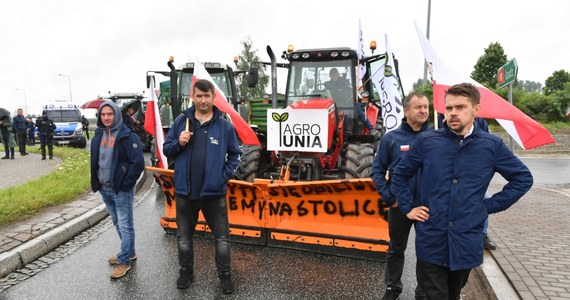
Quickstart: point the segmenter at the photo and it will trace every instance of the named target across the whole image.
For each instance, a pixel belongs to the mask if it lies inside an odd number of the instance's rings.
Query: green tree
[[[525,80],[517,80],[514,85],[514,87],[518,88],[527,92],[541,92],[543,87],[542,88],[542,83],[533,81]]]
[[[566,83],[570,82],[570,73],[562,69],[563,70],[556,71],[549,77],[546,79],[545,84],[544,91],[545,95],[549,95],[555,92],[555,91],[559,91],[564,90],[564,87]]]
[[[497,70],[503,65],[507,62],[507,57],[502,46],[497,41],[496,43],[492,43],[486,48],[484,50],[485,53],[479,58],[475,66],[474,65],[474,70],[471,74],[471,78],[477,81],[488,88],[492,88],[496,87],[497,83]]]
[[[251,66],[258,68],[259,79],[258,83],[255,88],[248,88],[245,76],[241,76],[238,80],[239,84],[238,85],[240,95],[248,95],[249,100],[250,99],[263,96],[267,87],[269,83],[269,77],[266,73],[266,70],[264,65],[257,63],[261,61],[257,53],[258,51],[254,47],[250,37],[248,39],[241,42],[243,49],[240,56],[239,60],[237,64],[237,70],[242,71],[248,71]]]

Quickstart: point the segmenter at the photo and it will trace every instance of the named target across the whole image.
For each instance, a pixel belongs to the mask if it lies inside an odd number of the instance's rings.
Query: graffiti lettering
[[[238,200],[235,196],[228,197],[230,211],[234,211],[241,210],[245,212],[247,211],[261,219],[265,210],[269,216],[291,216],[295,214],[301,218],[310,214],[316,217],[321,214],[330,215],[338,215],[341,217],[358,217],[362,214],[371,216],[384,214],[384,202],[379,199],[377,200],[367,199],[363,201],[356,199],[352,201],[336,200],[302,200],[296,204],[283,201],[275,201],[263,200],[259,201],[254,199],[244,199]]]
[[[173,204],[173,200],[175,200],[175,192],[173,180],[173,177],[168,175],[160,174],[162,175],[155,175],[155,177],[159,182],[163,191],[167,205],[172,206]]]
[[[367,191],[376,192],[376,187],[369,181],[356,181],[354,182],[345,182],[330,184],[309,185],[297,186],[281,186],[269,189],[269,194],[274,197],[282,197],[287,198],[291,196],[297,198],[313,195],[330,194],[350,194],[351,191]]]

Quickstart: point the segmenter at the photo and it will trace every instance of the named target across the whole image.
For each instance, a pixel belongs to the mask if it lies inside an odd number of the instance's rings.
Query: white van
[[[42,113],[47,112],[48,118],[52,120],[56,126],[53,138],[53,143],[56,145],[69,145],[75,147],[82,148],[86,148],[86,139],[83,135],[83,131],[81,121],[81,112],[78,106],[72,103],[66,103],[56,102],[44,105]]]

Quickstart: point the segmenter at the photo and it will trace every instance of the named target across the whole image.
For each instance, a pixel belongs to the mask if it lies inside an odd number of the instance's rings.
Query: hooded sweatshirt
[[[97,176],[103,190],[113,190],[112,176],[111,172],[112,168],[113,154],[114,145],[116,140],[117,134],[122,123],[122,117],[121,112],[117,105],[114,102],[107,100],[99,107],[98,113],[97,126],[103,130],[103,134],[99,150],[99,155]],[[105,106],[109,106],[113,109],[115,116],[113,121],[110,127],[106,127],[102,122],[100,117],[101,111]]]

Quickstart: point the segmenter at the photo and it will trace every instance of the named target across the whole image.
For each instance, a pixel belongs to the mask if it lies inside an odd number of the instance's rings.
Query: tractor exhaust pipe
[[[267,52],[270,57],[271,63],[271,90],[272,108],[275,109],[277,108],[277,67],[276,58],[270,46],[268,44],[267,48]]]
[[[167,64],[171,71],[170,72],[170,93],[171,105],[173,116],[175,119],[181,112],[181,104],[179,100],[177,95],[178,93],[177,83],[178,77],[176,70],[173,64],[174,59],[171,56]]]

